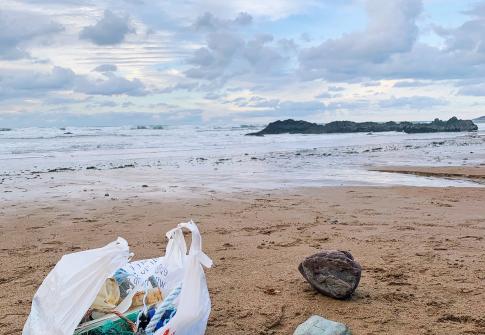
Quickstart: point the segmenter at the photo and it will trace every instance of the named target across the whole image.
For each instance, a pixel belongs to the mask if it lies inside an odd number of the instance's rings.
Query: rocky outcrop
[[[272,134],[281,134],[285,133],[294,134],[312,134],[335,133],[379,132],[387,132],[391,131],[411,133],[430,132],[449,132],[474,131],[479,128],[470,120],[460,120],[454,117],[447,121],[443,121],[436,119],[430,123],[393,122],[393,121],[383,123],[371,122],[334,121],[323,125],[300,120],[298,121],[290,119],[282,121],[279,120],[271,123],[261,131],[246,135],[260,136]]]
[[[297,121],[298,120],[289,119],[288,120],[280,121],[280,120],[270,123],[262,130],[258,132],[254,133],[246,134],[249,135],[260,136],[268,134],[280,134],[284,133],[297,134],[319,134],[324,133],[324,126],[322,125],[301,120]]]
[[[325,295],[338,299],[345,299],[350,297],[357,287],[359,283],[361,275],[361,266],[355,261],[350,253],[346,251],[341,251],[331,250],[329,251],[322,251],[306,258],[300,264],[298,269],[303,276],[316,290]]]
[[[451,117],[448,121],[442,121],[436,118],[432,123],[427,123],[413,124],[404,128],[405,133],[421,133],[444,132],[456,132],[471,131],[475,131],[479,128],[470,120],[460,120],[455,117]]]

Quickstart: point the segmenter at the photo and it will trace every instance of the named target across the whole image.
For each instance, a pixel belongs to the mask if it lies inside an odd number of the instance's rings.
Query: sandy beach
[[[213,259],[215,266],[206,271],[213,307],[207,331],[207,335],[240,334],[291,334],[297,325],[314,313],[347,324],[355,334],[485,334],[485,294],[483,290],[485,282],[485,212],[483,206],[485,188],[362,187],[319,187],[260,192],[213,193],[209,196],[177,197],[159,199],[136,195],[117,197],[100,195],[96,198],[76,199],[46,197],[35,200],[4,203],[0,211],[0,256],[2,267],[0,278],[1,334],[19,334],[29,312],[32,296],[46,275],[63,254],[104,245],[119,236],[127,239],[136,259],[155,257],[163,254],[165,245],[164,233],[179,222],[192,219],[198,223],[203,235],[205,252]],[[298,264],[304,257],[323,249],[349,250],[363,267],[362,281],[351,300],[339,301],[317,294],[297,271]]]

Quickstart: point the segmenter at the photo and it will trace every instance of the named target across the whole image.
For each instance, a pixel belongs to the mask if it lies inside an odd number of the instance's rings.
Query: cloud
[[[399,87],[403,88],[414,87],[420,87],[430,85],[431,83],[421,81],[413,80],[409,80],[407,81],[399,81],[394,84],[393,87],[399,88]]]
[[[382,108],[402,108],[419,109],[430,108],[438,106],[443,106],[448,104],[448,102],[444,100],[426,96],[410,96],[408,97],[393,97],[389,99],[379,101],[379,106]]]
[[[135,78],[131,80],[109,73],[104,73],[104,77],[94,80],[86,76],[79,76],[76,81],[75,86],[75,91],[91,95],[122,95],[139,96],[146,95],[147,93],[145,86],[140,80]]]
[[[368,108],[370,106],[370,102],[367,100],[355,100],[353,101],[338,101],[327,104],[327,110],[331,111],[348,110],[359,110]]]
[[[485,52],[485,3],[478,3],[471,9],[464,12],[464,14],[471,16],[471,20],[466,21],[458,27],[453,29],[449,29],[438,26],[435,26],[435,32],[444,38],[446,47],[448,51],[467,50],[475,50],[481,53]]]
[[[322,93],[317,95],[317,96],[314,97],[318,99],[324,99],[331,98],[334,96],[328,92],[322,92]]]
[[[314,100],[298,101],[274,99],[270,99],[258,96],[253,96],[248,98],[244,97],[240,97],[227,102],[245,109],[245,111],[239,114],[249,116],[273,115],[280,117],[301,117],[322,112],[326,109],[326,105],[320,101]]]
[[[215,16],[211,12],[207,12],[197,18],[193,25],[193,29],[200,31],[206,30],[211,31],[234,28],[250,25],[252,23],[253,17],[247,13],[243,12],[239,13],[235,19],[231,20],[227,20],[221,19]]]
[[[29,43],[37,39],[56,33],[60,32],[64,29],[63,26],[46,16],[28,11],[22,11],[0,10],[0,59],[12,60],[31,57],[25,48]]]
[[[360,75],[360,73],[374,64],[382,64],[389,60],[394,54],[405,53],[411,51],[418,37],[419,32],[416,21],[422,10],[422,0],[367,0],[366,5],[368,20],[368,26],[364,31],[346,34],[339,38],[327,40],[315,47],[306,48],[302,50],[299,57],[300,65],[300,73],[303,79],[323,78],[330,80],[350,80]]]
[[[469,85],[465,86],[459,89],[460,90],[456,93],[459,95],[468,96],[474,96],[478,97],[481,96],[485,96],[485,83],[479,83],[481,84]]]
[[[24,96],[29,97],[34,97],[42,95],[49,91],[60,90],[71,90],[76,76],[72,70],[56,66],[49,72],[39,72],[27,70],[2,70],[2,74],[0,77],[0,97],[7,99],[15,98]]]
[[[105,10],[104,15],[96,24],[83,28],[79,36],[82,39],[88,40],[97,45],[115,45],[123,42],[127,34],[136,32],[131,25],[128,16],[119,16],[109,10]]]
[[[258,34],[247,40],[240,33],[226,31],[208,32],[206,39],[206,46],[200,48],[194,51],[192,55],[186,62],[192,66],[183,73],[189,78],[207,80],[218,80],[224,83],[230,78],[241,77],[246,77],[248,80],[256,82],[273,76],[277,76],[285,73],[288,59],[285,48],[269,34]]]
[[[93,69],[93,71],[98,72],[113,72],[117,71],[117,66],[112,64],[102,64]]]
[[[336,86],[329,86],[328,89],[328,91],[333,92],[340,92],[345,90],[345,88],[344,87]]]
[[[374,87],[379,86],[381,85],[380,81],[369,81],[361,83],[362,86],[367,87]]]
[[[55,66],[49,71],[15,70],[2,70],[2,74],[0,77],[0,96],[4,99],[10,99],[24,97],[39,97],[51,92],[69,91],[82,93],[90,95],[123,95],[138,96],[147,94],[147,90],[142,82],[136,78],[131,80],[115,75],[110,72],[104,73],[97,77],[93,77],[86,75],[76,74],[72,69]]]

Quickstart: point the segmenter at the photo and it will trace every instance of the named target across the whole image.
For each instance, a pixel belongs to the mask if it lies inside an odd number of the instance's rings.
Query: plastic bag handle
[[[208,268],[212,267],[212,261],[202,250],[202,240],[199,229],[193,220],[188,221],[190,222],[183,222],[178,224],[177,227],[167,232],[167,237],[169,240],[167,247],[167,256],[171,255],[178,250],[183,254],[181,255],[187,255],[187,247],[182,230],[184,228],[190,230],[192,237],[192,243],[190,244],[189,255],[193,255],[198,259],[201,264]]]
[[[169,258],[175,258],[173,257],[181,258],[182,256],[187,254],[187,248],[185,240],[183,234],[182,229],[178,227],[166,232],[166,236],[169,240],[166,248],[166,256]]]

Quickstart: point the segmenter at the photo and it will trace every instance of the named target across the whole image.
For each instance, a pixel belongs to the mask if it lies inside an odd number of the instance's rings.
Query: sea
[[[370,171],[373,167],[390,166],[446,166],[479,165],[485,163],[485,124],[481,123],[477,132],[457,133],[408,134],[393,132],[304,135],[300,134],[267,135],[262,137],[244,135],[264,128],[258,125],[224,126],[171,126],[155,127],[145,126],[106,127],[28,128],[22,128],[0,131],[0,200],[57,191],[66,196],[76,196],[81,192],[125,193],[141,189],[156,194],[184,191],[188,193],[225,191],[266,190],[301,187],[340,186],[393,186],[470,187],[483,185],[469,181]]]

